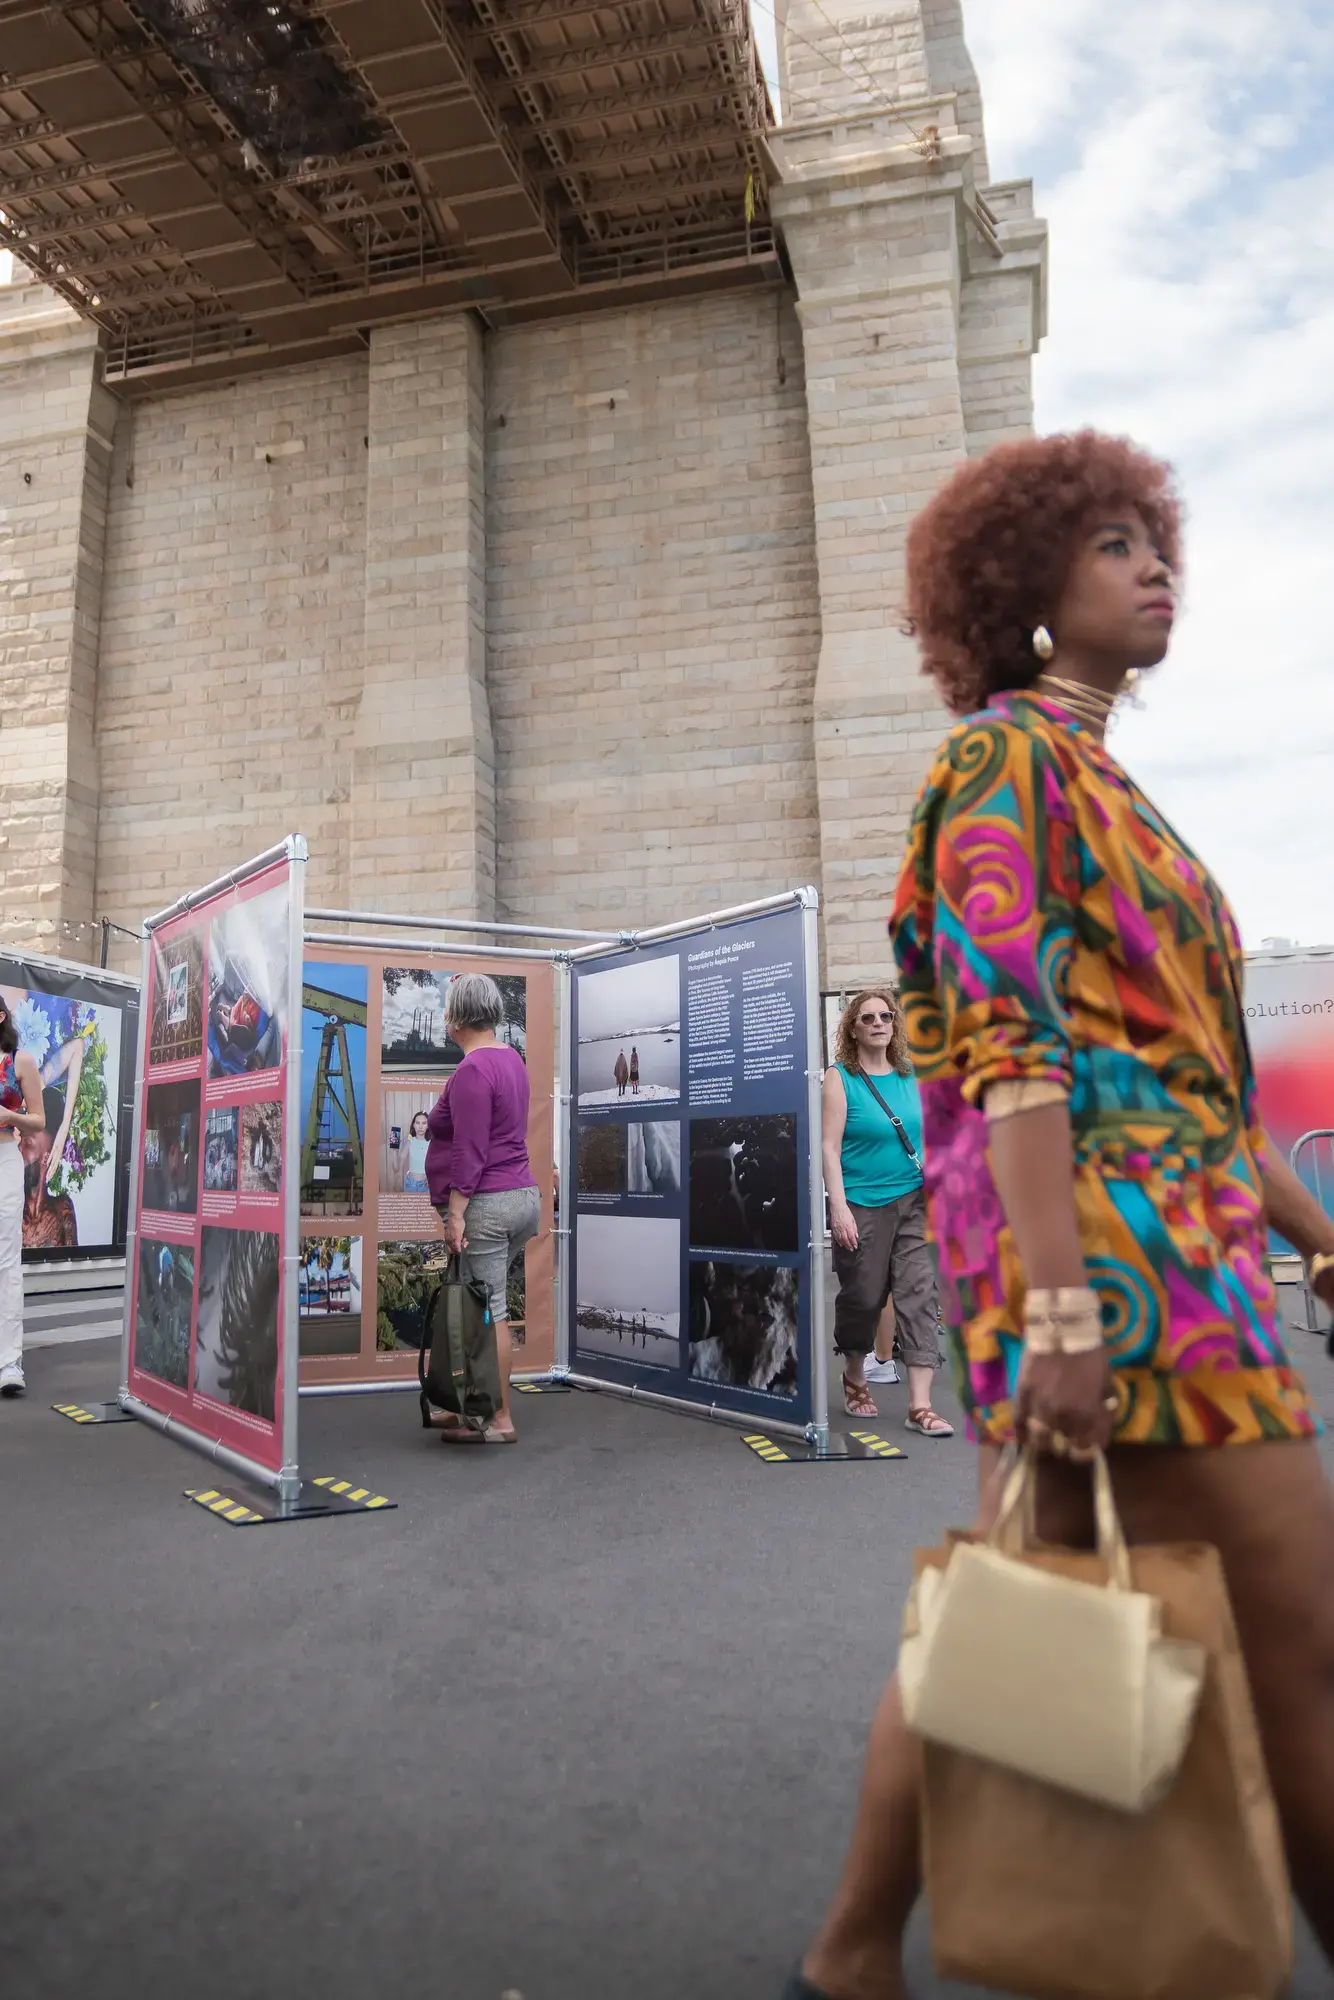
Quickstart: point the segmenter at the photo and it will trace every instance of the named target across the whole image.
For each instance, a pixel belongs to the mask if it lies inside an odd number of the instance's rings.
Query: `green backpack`
[[[472,1427],[481,1430],[501,1411],[502,1397],[497,1342],[488,1289],[479,1279],[463,1279],[458,1257],[449,1258],[444,1278],[426,1304],[418,1367],[423,1427],[431,1427],[431,1406],[454,1412]]]

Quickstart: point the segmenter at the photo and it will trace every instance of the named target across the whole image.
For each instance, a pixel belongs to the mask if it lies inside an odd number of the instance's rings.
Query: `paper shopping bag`
[[[985,1543],[958,1539],[945,1566],[920,1569],[905,1609],[898,1671],[903,1713],[911,1730],[931,1742],[981,1758],[1119,1810],[1143,1812],[1164,1796],[1176,1779],[1198,1710],[1208,1659],[1202,1646],[1164,1634],[1160,1600],[1132,1588],[1130,1559],[1104,1455],[1092,1461],[1098,1553],[1108,1573],[1092,1583],[1026,1561],[1035,1533],[1038,1460],[1027,1453],[1008,1483],[996,1524]]]
[[[1203,1646],[1207,1655],[1204,1687],[1191,1737],[1175,1781],[1160,1802],[1139,1815],[1118,1811],[956,1750],[924,1743],[923,1852],[936,1962],[941,1975],[1043,2000],[1277,2000],[1289,1980],[1292,1963],[1291,1902],[1280,1832],[1219,1555],[1205,1545],[1183,1544],[1132,1549],[1132,1586],[1160,1600],[1164,1633]],[[1059,1574],[1096,1582],[1106,1574],[1098,1555],[1030,1547],[1024,1559]],[[918,1553],[918,1567],[946,1565],[953,1545]]]

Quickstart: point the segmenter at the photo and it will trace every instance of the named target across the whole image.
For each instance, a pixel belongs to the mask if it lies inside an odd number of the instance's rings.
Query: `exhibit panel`
[[[429,1301],[444,1271],[443,1229],[428,1192],[426,1119],[463,1057],[445,1029],[445,990],[457,972],[484,972],[497,981],[506,1012],[497,1037],[523,1057],[530,1077],[529,1156],[542,1201],[542,1227],[508,1282],[514,1368],[523,1373],[547,1372],[555,1359],[553,1208],[554,985],[552,964],[538,955],[517,970],[486,955],[330,943],[309,943],[302,976],[300,1378],[303,1388],[385,1385],[417,1379],[417,1358]]]
[[[147,926],[143,1037],[145,1059],[139,1094],[128,1274],[128,1388],[131,1396],[199,1439],[210,1439],[256,1467],[276,1475],[294,1455],[295,1276],[293,1074],[300,1061],[300,948],[305,844],[294,837],[281,851],[190,897]]]
[[[0,954],[0,994],[14,1022],[20,1050],[33,1056],[41,1079],[44,1128],[20,1140],[26,1172],[22,1234],[24,1260],[34,1262],[107,1257],[125,1248],[140,999],[138,982],[33,953]]]
[[[722,1411],[805,1426],[815,1411],[811,1317],[811,1033],[806,928],[813,915],[794,900],[784,908],[709,924],[661,942],[580,959],[572,969],[571,1157],[575,1191],[568,1312],[571,1372]]]

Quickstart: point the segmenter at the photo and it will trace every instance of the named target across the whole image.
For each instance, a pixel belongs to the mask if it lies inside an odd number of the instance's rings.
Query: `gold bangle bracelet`
[[[1087,1353],[1102,1347],[1101,1303],[1096,1292],[1087,1286],[1030,1290],[1026,1299],[1024,1317],[1024,1340],[1029,1351],[1038,1355]]]
[[[1334,1252],[1321,1252],[1314,1255],[1309,1261],[1306,1267],[1306,1277],[1308,1285],[1334,1267]]]

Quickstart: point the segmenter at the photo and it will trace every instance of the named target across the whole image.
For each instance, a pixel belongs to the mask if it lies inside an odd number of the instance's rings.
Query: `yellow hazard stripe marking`
[[[196,1490],[187,1488],[186,1496],[195,1504],[234,1524],[240,1524],[260,1521],[262,1517],[241,1503],[225,1495],[220,1495],[216,1489]]]
[[[901,1449],[882,1438],[879,1434],[859,1431],[849,1432],[851,1437],[867,1446],[873,1455],[898,1457],[904,1455]]]
[[[743,1434],[743,1442],[757,1455],[769,1462],[788,1461],[789,1454],[764,1434]]]
[[[371,1489],[364,1486],[352,1487],[351,1482],[335,1480],[334,1475],[323,1475],[314,1479],[312,1483],[352,1502],[363,1503],[366,1510],[382,1508],[392,1504],[385,1495],[371,1495]]]

